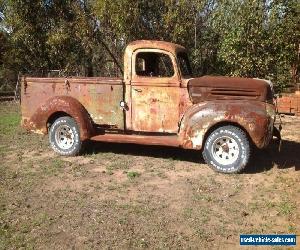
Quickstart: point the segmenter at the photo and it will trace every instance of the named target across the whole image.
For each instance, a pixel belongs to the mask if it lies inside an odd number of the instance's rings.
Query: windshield
[[[193,76],[192,71],[188,57],[186,53],[185,52],[181,52],[177,54],[178,61],[180,70],[183,78],[189,78]]]

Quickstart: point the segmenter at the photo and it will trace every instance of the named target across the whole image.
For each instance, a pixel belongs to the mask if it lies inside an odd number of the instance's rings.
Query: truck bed
[[[57,78],[48,78],[26,77],[22,77],[21,102],[22,121],[30,119],[38,109],[50,99],[56,96],[69,96],[78,100],[89,113],[94,123],[100,125],[107,125],[116,128],[123,128],[123,113],[119,106],[120,101],[123,99],[123,84],[121,78],[91,77]]]

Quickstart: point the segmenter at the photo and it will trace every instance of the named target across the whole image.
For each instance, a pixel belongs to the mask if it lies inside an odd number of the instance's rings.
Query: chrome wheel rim
[[[55,136],[55,140],[57,145],[62,149],[66,150],[70,149],[73,145],[75,141],[74,138],[75,137],[71,127],[70,127],[66,125],[61,125],[56,129]]]
[[[224,165],[228,165],[232,164],[238,159],[239,153],[240,151],[236,140],[231,137],[225,136],[221,136],[223,137],[218,138],[213,142],[212,146],[212,150],[213,150],[212,154],[214,158],[219,164]]]

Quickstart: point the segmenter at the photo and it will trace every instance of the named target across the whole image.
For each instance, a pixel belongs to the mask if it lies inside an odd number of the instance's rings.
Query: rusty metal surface
[[[182,51],[186,51],[186,50],[183,46],[176,44],[168,42],[163,41],[149,40],[139,40],[129,43],[126,49],[126,50],[130,53],[138,49],[159,49],[167,51],[173,53],[174,55]]]
[[[177,133],[178,129],[178,123],[180,116],[178,103],[179,105],[180,97],[179,87],[168,87],[133,86],[132,89],[132,129],[135,131],[153,132],[172,133]]]
[[[180,74],[177,66],[175,52],[185,50],[181,46],[169,43],[156,41],[138,41],[128,45],[127,53],[131,53],[132,68],[131,79],[125,83],[130,84],[131,88],[126,88],[126,92],[130,90],[130,96],[126,95],[128,101],[130,99],[130,120],[127,118],[126,124],[128,129],[135,131],[150,132],[173,133],[177,133],[179,128],[178,124],[184,110],[183,109],[189,101],[189,96],[182,93],[187,93],[186,88],[180,88]],[[157,77],[141,76],[136,73],[135,67],[137,54],[142,52],[163,53],[169,56],[174,70],[174,75],[166,77]]]
[[[157,136],[151,135],[146,135],[126,134],[111,134],[107,133],[109,134],[97,135],[91,138],[91,140],[108,142],[125,143],[130,143],[146,145],[155,145],[168,146],[179,147],[180,143],[177,136],[169,136],[167,135],[163,136],[155,135]]]
[[[75,99],[69,96],[58,96],[48,99],[44,104],[39,106],[32,116],[28,117],[22,115],[22,126],[27,129],[35,132],[43,134],[47,134],[47,123],[53,114],[54,116],[58,112],[63,112],[68,115],[74,118],[76,122],[79,126],[80,132],[80,139],[85,140],[91,137],[94,133],[94,128],[91,120],[88,113],[82,105]]]
[[[62,78],[27,78],[23,79],[21,93],[22,91],[22,103],[21,107],[23,124],[27,129],[36,130],[36,132],[47,133],[46,120],[46,114],[51,116],[50,111],[44,112],[47,109],[54,111],[64,111],[68,105],[68,112],[74,112],[78,105],[74,105],[75,102],[80,104],[91,117],[95,124],[107,125],[115,128],[124,129],[123,112],[119,107],[119,103],[123,98],[123,88],[121,79],[113,78],[70,78],[66,79]],[[54,106],[52,98],[56,97],[71,97],[64,100],[70,101],[70,103],[64,102],[57,102]],[[79,107],[77,112],[82,112]],[[37,123],[34,129],[33,125]],[[43,127],[40,126],[42,122]]]
[[[224,100],[220,101],[209,101],[193,105],[185,114],[182,121],[179,136],[183,148],[201,149],[207,131],[215,125],[218,124],[236,124],[245,130],[249,135],[253,142],[258,148],[262,148],[266,146],[271,138],[273,129],[273,125],[275,112],[274,105],[266,104],[262,102],[247,102],[235,100]]]
[[[179,52],[186,52],[186,50],[183,46],[176,44],[162,41],[148,40],[137,40],[139,41],[130,42],[126,48],[124,55],[124,81],[128,83],[131,79],[132,75],[132,60],[132,56],[134,52],[140,49],[160,49],[161,51],[165,51],[171,53],[174,57]]]
[[[72,116],[79,123],[81,139],[87,139],[91,137],[95,140],[105,141],[178,146],[191,149],[201,149],[208,131],[218,124],[234,124],[244,129],[257,147],[261,148],[267,145],[272,135],[275,110],[273,105],[270,101],[270,87],[264,80],[207,76],[198,78],[186,79],[181,79],[180,70],[177,66],[176,53],[185,51],[184,46],[158,41],[137,41],[128,45],[124,57],[124,80],[117,78],[29,78],[23,79],[22,88],[22,118],[23,126],[36,132],[47,133],[47,121],[56,112],[64,112]],[[137,75],[135,71],[135,60],[137,53],[148,51],[156,53],[164,53],[169,55],[174,68],[174,75],[169,77],[148,77]],[[112,134],[95,134],[94,124],[102,126],[109,132],[113,130],[119,133]],[[127,103],[123,111],[118,105],[123,100]],[[148,135],[134,135],[134,133],[148,133]]]
[[[262,80],[247,78],[211,76],[204,76],[197,78],[191,79],[188,83],[188,87],[190,94],[193,103],[197,103],[209,100],[213,100],[217,99],[222,100],[231,99],[240,100],[244,99],[244,100],[267,101],[268,99],[272,99],[271,89],[268,83]]]

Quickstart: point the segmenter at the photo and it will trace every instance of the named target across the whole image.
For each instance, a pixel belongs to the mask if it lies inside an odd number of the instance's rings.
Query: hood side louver
[[[251,97],[256,98],[260,95],[259,94],[257,91],[253,90],[241,89],[217,88],[212,88],[210,94],[216,96],[223,96],[240,97]]]
[[[246,78],[228,77],[206,76],[202,76],[204,77],[194,78],[188,81],[188,89],[190,97],[193,103],[197,103],[210,100],[246,100],[266,102],[270,99],[270,103],[272,98],[272,94],[270,91],[270,85],[265,81],[260,80],[256,79]]]

